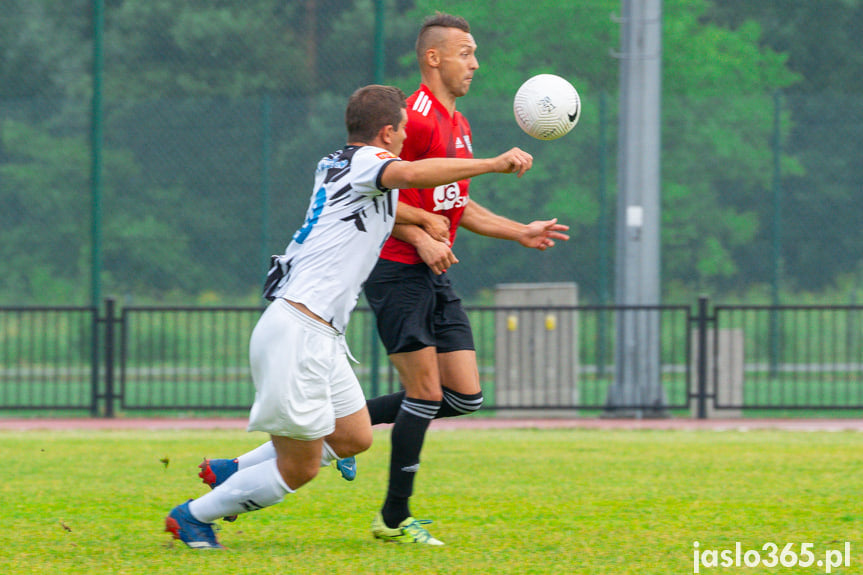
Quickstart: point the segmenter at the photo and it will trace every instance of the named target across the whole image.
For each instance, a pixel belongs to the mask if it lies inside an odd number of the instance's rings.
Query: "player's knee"
[[[406,396],[427,401],[442,401],[443,397],[442,391],[440,386],[438,383],[415,381],[409,384],[404,382],[404,386],[407,391]]]
[[[484,399],[481,391],[474,394],[463,394],[444,387],[443,390],[443,401],[452,413],[452,415],[467,415],[476,412],[481,408]]]
[[[355,433],[350,442],[348,449],[350,452],[350,456],[356,455],[365,451],[371,447],[373,438],[371,428],[368,429],[361,432]]]
[[[315,478],[319,472],[320,466],[319,460],[315,461],[311,460],[305,461],[286,461],[280,460],[278,463],[278,468],[283,480],[290,488],[294,490],[298,489]]]

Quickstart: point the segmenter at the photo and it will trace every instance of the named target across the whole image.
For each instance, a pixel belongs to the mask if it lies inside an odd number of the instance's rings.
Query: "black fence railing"
[[[467,308],[473,326],[486,413],[528,410],[574,413],[602,411],[611,415],[655,416],[690,412],[696,418],[782,410],[863,410],[863,306],[711,306],[705,297],[695,306],[473,306]],[[126,307],[118,311],[113,300],[106,300],[103,312],[91,307],[0,307],[0,410],[39,413],[61,410],[76,410],[110,418],[120,412],[196,412],[248,410],[254,395],[248,368],[248,340],[262,307]],[[347,334],[348,345],[362,363],[353,366],[367,396],[373,397],[399,389],[398,379],[378,339],[372,315],[366,307],[354,312]]]
[[[80,307],[20,307],[16,308],[0,308],[0,409],[89,410],[92,415],[97,415],[98,398],[100,394],[99,355],[100,320],[96,308]]]

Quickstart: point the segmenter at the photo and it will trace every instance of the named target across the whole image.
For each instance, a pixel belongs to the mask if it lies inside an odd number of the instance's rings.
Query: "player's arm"
[[[534,221],[528,224],[524,224],[496,214],[471,199],[465,208],[459,225],[473,232],[485,236],[515,241],[526,247],[544,250],[555,245],[554,240],[568,240],[569,236],[564,233],[570,227],[557,223],[557,218],[543,221]]]
[[[450,222],[449,218],[441,214],[436,214],[429,212],[424,209],[399,201],[396,214],[396,225],[403,224],[418,226],[424,230],[427,234],[437,241],[449,244]],[[394,233],[398,239],[402,239]]]
[[[423,262],[436,274],[440,274],[459,261],[449,247],[449,242],[440,241],[435,239],[418,226],[409,224],[396,224],[392,231],[392,236],[413,245]]]
[[[381,184],[387,188],[430,188],[488,173],[515,173],[520,177],[532,167],[532,156],[518,148],[514,148],[494,158],[429,158],[410,162],[406,161],[389,162],[381,175]]]

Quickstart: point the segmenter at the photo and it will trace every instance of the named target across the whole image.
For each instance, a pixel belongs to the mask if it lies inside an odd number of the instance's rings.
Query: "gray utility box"
[[[563,306],[576,306],[578,300],[576,283],[521,283],[497,285],[495,293],[495,306],[510,308],[496,311],[495,324],[495,404],[503,408],[510,406],[522,406],[572,409],[578,405],[578,332],[577,311],[573,309],[554,309]]]
[[[738,418],[743,416],[740,407],[743,403],[744,369],[744,337],[742,329],[718,329],[718,342],[713,338],[717,330],[709,329],[707,333],[706,392],[707,396],[706,411],[706,418]],[[698,333],[693,331],[691,337],[692,350],[691,373],[691,394],[698,394]],[[694,397],[691,406],[692,417],[698,416],[698,399]],[[736,406],[734,408],[716,409],[715,404]]]

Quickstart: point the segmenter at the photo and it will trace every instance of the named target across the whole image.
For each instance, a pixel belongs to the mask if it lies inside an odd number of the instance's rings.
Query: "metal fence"
[[[466,308],[473,324],[482,387],[486,398],[484,411],[491,414],[519,410],[628,416],[690,414],[699,417],[745,415],[783,410],[812,411],[863,409],[863,306],[712,306],[705,297],[694,306],[627,307],[623,306],[473,306]],[[128,307],[118,310],[113,300],[107,300],[104,313],[90,307],[0,307],[0,410],[19,413],[49,413],[55,410],[74,410],[108,418],[122,413],[246,411],[255,396],[248,369],[248,341],[261,307]],[[609,401],[624,375],[616,369],[620,326],[655,321],[657,342],[644,348],[653,351],[663,401],[656,403]],[[356,310],[346,338],[361,363],[354,367],[367,396],[372,397],[399,389],[399,381],[376,335],[373,317],[367,308]],[[653,378],[635,373],[634,388]]]

